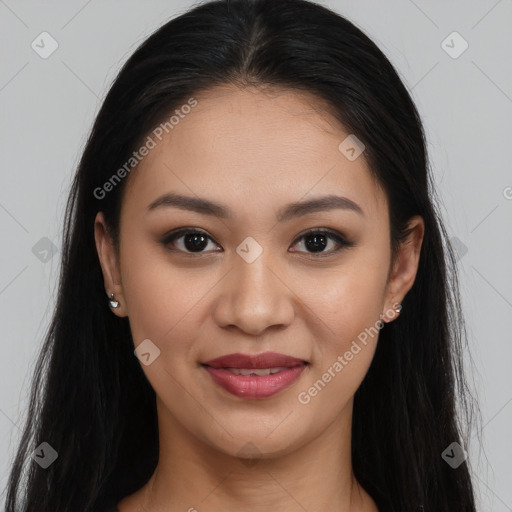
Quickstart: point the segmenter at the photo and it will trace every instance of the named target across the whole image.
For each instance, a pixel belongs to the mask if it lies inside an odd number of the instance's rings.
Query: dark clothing
[[[394,512],[394,510],[387,500],[383,500],[382,498],[378,499],[377,499],[372,496],[378,508],[379,512]],[[115,506],[103,511],[106,512],[119,512],[119,509]]]
[[[390,502],[385,498],[374,490],[370,494],[376,505],[379,511],[380,512],[396,512]],[[104,511],[105,512],[120,512],[116,504],[114,506]]]

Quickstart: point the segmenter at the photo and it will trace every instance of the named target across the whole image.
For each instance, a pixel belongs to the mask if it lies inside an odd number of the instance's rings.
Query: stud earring
[[[395,303],[391,309],[387,311],[388,314],[391,310],[395,312],[396,316],[397,315],[399,315],[402,309],[402,304],[400,303]],[[380,318],[382,321],[385,317],[385,315],[381,313]],[[384,323],[388,323],[392,321],[392,320],[387,319],[389,320],[384,320]],[[393,315],[393,319],[395,316],[395,315]]]
[[[109,295],[109,305],[111,309],[115,309],[119,307],[119,301],[116,300],[114,296],[114,293],[111,293],[110,297]]]

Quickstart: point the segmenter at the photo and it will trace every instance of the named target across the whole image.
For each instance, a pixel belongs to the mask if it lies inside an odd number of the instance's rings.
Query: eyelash
[[[294,241],[293,245],[305,238],[315,235],[323,235],[337,243],[339,247],[336,249],[329,252],[320,252],[316,253],[312,252],[305,252],[315,258],[320,258],[334,255],[344,248],[349,248],[355,246],[355,243],[346,239],[341,233],[335,231],[318,228],[309,231],[301,235]],[[206,232],[193,228],[181,228],[166,235],[160,242],[170,251],[183,253],[188,256],[195,257],[205,253],[200,251],[196,252],[189,252],[173,248],[174,249],[169,248],[169,244],[179,238],[185,235],[202,235],[215,243],[216,243]],[[302,251],[293,251],[296,252],[304,252]]]

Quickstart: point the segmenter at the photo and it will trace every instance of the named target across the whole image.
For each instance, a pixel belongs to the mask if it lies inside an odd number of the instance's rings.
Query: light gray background
[[[512,511],[512,369],[512,272],[509,259],[512,252],[512,183],[511,160],[512,132],[512,0],[434,1],[418,0],[368,1],[333,0],[320,2],[346,16],[369,34],[393,62],[411,91],[425,123],[431,159],[443,204],[442,209],[450,235],[458,239],[463,298],[476,372],[472,376],[481,402],[484,447],[475,435],[469,448],[480,494],[480,511]],[[19,438],[34,361],[52,311],[59,265],[62,212],[72,175],[95,115],[114,75],[140,42],[161,24],[192,6],[191,1],[123,1],[103,0],[47,2],[0,0],[0,69],[1,143],[0,218],[1,240],[0,263],[0,310],[2,342],[0,402],[0,491],[5,488],[10,462]],[[30,46],[42,31],[48,31],[60,46],[48,59],[42,59]],[[456,59],[448,55],[440,44],[455,30],[470,44],[467,50]],[[53,258],[35,246],[45,236],[57,249]],[[460,39],[448,40],[453,52],[462,48]]]

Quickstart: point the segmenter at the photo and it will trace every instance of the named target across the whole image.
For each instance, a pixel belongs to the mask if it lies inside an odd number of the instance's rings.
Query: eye
[[[356,244],[348,240],[340,233],[333,231],[321,229],[312,230],[302,235],[295,241],[294,245],[303,240],[305,241],[304,246],[308,251],[313,251],[309,254],[317,254],[319,257],[331,255],[339,251],[344,247],[352,247]],[[193,228],[182,228],[165,236],[161,241],[163,245],[173,251],[179,251],[187,254],[204,253],[208,246],[209,241],[214,241],[206,232]],[[329,241],[334,242],[335,249],[328,251],[323,250],[329,246]],[[221,252],[223,249],[213,249],[214,252]],[[293,252],[304,252],[295,250]]]
[[[208,240],[213,240],[205,232],[191,228],[181,228],[179,230],[169,234],[162,240],[162,244],[167,247],[170,245],[179,245],[177,249],[172,248],[169,250],[178,250],[182,252],[200,253],[205,251],[203,250],[208,247]]]
[[[356,244],[348,240],[340,233],[323,229],[319,229],[315,230],[312,230],[304,234],[296,240],[300,241],[304,240],[306,242],[301,242],[307,250],[314,251],[309,254],[317,254],[321,257],[328,256],[338,252],[344,247],[352,247]],[[329,241],[334,242],[334,250],[327,251],[323,250],[329,245]],[[294,252],[301,252],[299,251],[291,251]]]

